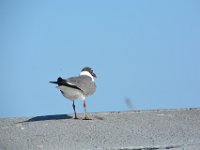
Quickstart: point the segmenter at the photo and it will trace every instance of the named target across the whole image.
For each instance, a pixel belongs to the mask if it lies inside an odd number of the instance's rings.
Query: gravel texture
[[[66,150],[81,149],[79,150],[90,149],[95,149],[102,150],[100,149],[129,150],[166,150],[164,149],[173,150],[200,150],[200,109],[196,108],[191,109],[158,110],[144,111],[118,112],[92,113],[87,114],[92,120],[73,119],[71,115],[55,115],[31,117],[7,118],[0,118],[0,150]],[[78,114],[79,116],[83,116],[83,114]]]

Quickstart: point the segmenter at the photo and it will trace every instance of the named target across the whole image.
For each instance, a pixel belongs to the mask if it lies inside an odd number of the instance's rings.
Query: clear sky
[[[51,80],[56,80],[59,76],[66,78],[71,76],[78,75],[81,69],[86,66],[91,66],[96,73],[98,77],[96,81],[97,86],[97,90],[95,94],[87,98],[87,108],[88,112],[122,111],[127,111],[129,107],[125,100],[129,99],[133,105],[133,109],[158,109],[200,107],[200,2],[197,0],[144,0],[128,0],[124,1],[112,0],[95,1],[37,0],[33,1],[29,0],[0,0],[0,78],[1,82],[0,91],[0,117],[31,116],[73,113],[72,102],[65,99],[54,85],[47,83]],[[77,112],[83,112],[82,101],[76,101]]]

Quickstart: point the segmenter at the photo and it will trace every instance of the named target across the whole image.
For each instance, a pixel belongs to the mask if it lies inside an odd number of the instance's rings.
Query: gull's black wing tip
[[[57,81],[49,81],[49,83],[56,84],[58,84]]]
[[[60,77],[56,80],[58,81],[49,81],[49,83],[56,84],[64,84],[62,83],[66,81],[64,80]]]

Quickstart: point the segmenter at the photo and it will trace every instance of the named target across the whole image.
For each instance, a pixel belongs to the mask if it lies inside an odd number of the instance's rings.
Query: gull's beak
[[[92,75],[93,77],[97,78],[96,74],[93,72]]]

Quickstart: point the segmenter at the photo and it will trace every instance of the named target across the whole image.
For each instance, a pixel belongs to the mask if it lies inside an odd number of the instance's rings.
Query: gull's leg
[[[74,111],[74,115],[75,115],[74,119],[78,119],[76,113],[74,101],[73,99],[73,103],[72,106]]]
[[[84,116],[83,120],[90,120],[92,119],[88,118],[86,110],[86,100],[83,101],[84,112]]]

